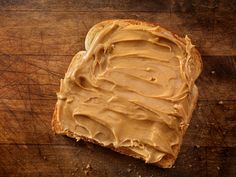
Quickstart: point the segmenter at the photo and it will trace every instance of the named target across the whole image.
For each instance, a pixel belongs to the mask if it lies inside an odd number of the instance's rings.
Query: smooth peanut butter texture
[[[86,139],[90,139],[104,146],[128,149],[136,157],[144,159],[148,163],[157,163],[167,157],[175,160],[182,142],[184,132],[188,126],[194,108],[197,100],[198,92],[197,88],[194,83],[201,71],[201,60],[198,53],[187,36],[183,39],[158,26],[152,25],[147,25],[140,22],[131,23],[127,20],[113,20],[99,24],[90,31],[86,39],[86,51],[79,52],[73,59],[65,76],[61,81],[60,90],[57,94],[58,100],[56,106],[56,120],[59,126],[61,132],[70,132],[72,136],[77,138],[82,137]]]

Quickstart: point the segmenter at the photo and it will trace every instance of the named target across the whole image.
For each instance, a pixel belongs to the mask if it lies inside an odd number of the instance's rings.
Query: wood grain
[[[158,0],[140,0],[138,5],[136,1],[130,0],[118,0],[114,1],[106,0],[101,1],[97,0],[90,1],[84,0],[59,0],[55,1],[51,0],[44,0],[43,2],[38,0],[22,0],[18,1],[14,0],[9,1],[5,0],[0,2],[0,10],[27,11],[41,11],[77,11],[75,12],[82,11],[110,11],[114,12],[121,11],[133,11],[141,12],[139,11],[153,12],[151,11],[158,12],[170,12],[168,11],[177,12],[188,12],[186,13],[213,11],[217,13],[220,12],[236,12],[236,5],[235,1],[230,0],[218,1],[208,1],[202,0],[198,1],[194,0],[193,1],[183,0],[164,0],[166,1]]]
[[[84,50],[84,39],[90,27],[101,21],[109,19],[120,19],[127,18],[138,19],[160,24],[170,30],[180,35],[180,36],[189,35],[200,50],[203,55],[236,55],[236,30],[231,27],[236,25],[236,21],[234,19],[235,13],[222,12],[222,14],[216,15],[212,14],[209,12],[200,12],[196,14],[186,13],[176,13],[164,12],[160,13],[156,12],[118,12],[114,13],[110,11],[106,12],[101,11],[91,12],[74,12],[52,11],[26,11],[1,11],[0,16],[0,43],[1,47],[0,52],[4,54],[15,54],[60,55],[73,55],[80,50]]]
[[[131,0],[106,0],[102,1],[96,0],[89,1],[83,0],[1,0],[0,5],[0,177],[12,176],[17,177],[51,176],[110,177],[154,177],[159,176],[164,177],[171,176],[192,177],[219,176],[232,177],[236,176],[236,96],[235,92],[236,88],[236,2],[230,0],[220,1],[156,0],[140,0],[139,2]],[[165,170],[146,164],[139,160],[116,153],[108,149],[87,143],[75,141],[67,137],[54,134],[51,129],[51,118],[56,100],[56,92],[59,88],[59,80],[63,78],[71,59],[76,52],[84,49],[84,42],[85,36],[91,26],[103,20],[116,18],[129,18],[138,19],[160,24],[170,30],[182,36],[187,34],[191,37],[203,56],[204,69],[197,83],[199,90],[199,101],[184,139],[181,151],[174,168]]]
[[[0,133],[0,145],[3,144],[68,144],[67,140],[63,137],[59,135],[55,136],[51,129],[51,118],[56,100],[4,100],[2,99],[0,103],[0,129],[2,130]],[[225,101],[222,105],[217,102],[219,101],[199,101],[198,105],[194,114],[189,128],[186,134],[183,144],[187,146],[203,146],[236,147],[236,140],[235,142],[236,131],[235,127],[236,123],[235,119],[236,111],[236,107],[235,102],[229,101]]]
[[[32,55],[0,55],[0,74],[1,78],[0,83],[0,98],[5,99],[44,99],[56,99],[55,94],[59,87],[59,82],[61,78],[63,78],[66,71],[73,56],[72,55],[64,56]],[[203,65],[204,69],[197,83],[199,87],[199,100],[236,100],[235,92],[236,88],[235,81],[236,83],[236,57],[221,57],[217,56],[213,57],[207,56],[203,58]]]
[[[48,176],[76,176],[85,177],[89,176],[96,177],[104,177],[109,176],[120,177],[124,176],[129,177],[154,177],[158,176],[162,177],[175,176],[187,177],[195,175],[199,177],[212,176],[219,176],[232,177],[236,174],[234,166],[236,162],[235,158],[236,154],[236,148],[225,148],[219,147],[215,148],[207,147],[200,147],[200,148],[184,146],[173,169],[161,169],[157,167],[149,165],[145,165],[142,161],[128,157],[98,146],[87,143],[82,143],[82,142],[72,146],[50,145],[16,145],[14,146],[10,145],[0,146],[0,151],[2,152],[2,156],[0,156],[0,176],[8,175],[29,177],[36,176],[44,176],[45,173]]]
[[[27,176],[38,174],[43,174],[61,176],[57,168],[52,168],[58,163],[55,159],[50,162],[51,166],[47,168],[47,162],[37,155],[37,148],[47,151],[46,159],[55,158],[58,154],[63,154],[61,158],[67,163],[70,162],[65,154],[71,153],[70,156],[74,153],[79,145],[73,140],[63,136],[55,135],[51,130],[51,118],[56,100],[55,92],[59,89],[59,79],[62,78],[67,68],[72,56],[54,56],[18,55],[14,56],[2,55],[0,59],[1,64],[0,97],[0,153],[5,154],[6,149],[13,155],[7,155],[7,159],[13,159],[11,162],[5,162],[6,166],[1,167],[6,171],[6,174],[10,174],[9,170],[19,170],[19,176]],[[192,173],[200,173],[202,177],[207,173],[216,175],[220,174],[217,166],[224,166],[224,171],[228,171],[227,174],[231,174],[233,167],[232,161],[235,161],[235,156],[227,157],[231,160],[220,162],[224,156],[223,152],[227,149],[231,153],[235,153],[236,141],[235,142],[236,131],[235,127],[236,123],[235,119],[236,111],[235,96],[234,92],[235,88],[235,57],[203,57],[204,66],[204,70],[197,83],[199,87],[200,94],[200,98],[189,128],[186,134],[183,144],[184,149],[189,149],[187,155],[184,150],[182,155],[180,155],[181,162],[172,173],[168,172],[154,170],[150,173],[142,169],[150,168],[139,161],[138,165],[139,172],[147,176],[153,174],[159,174],[163,176],[170,175],[174,176],[175,173],[188,176]],[[104,175],[100,168],[107,168],[106,176],[113,176],[112,173],[118,176],[129,175],[132,177],[133,173],[128,173],[120,164],[125,159],[120,159],[119,155],[115,155],[118,159],[118,168],[112,168],[104,160],[99,163],[105,165],[105,167],[98,164],[95,171],[91,173],[94,176]],[[14,152],[17,146],[17,151],[24,151],[26,158],[24,167],[26,171],[20,172],[21,166],[16,162],[14,162]],[[67,177],[74,173],[84,176],[84,169],[80,169],[73,172],[75,165],[69,165],[61,164],[61,170]],[[198,155],[210,158],[209,162],[211,165],[206,167],[199,157],[189,160],[190,156],[195,153],[195,148],[203,149]],[[33,152],[35,160],[40,166],[41,171],[33,170],[32,164],[28,162],[31,158]],[[86,155],[87,161],[83,154],[78,154],[81,159],[76,159],[76,163],[91,161],[91,157]],[[94,154],[92,159],[98,159],[107,154],[107,150],[101,150],[100,154]],[[206,156],[206,151],[211,153],[209,149],[213,150],[218,149],[215,156]],[[190,168],[184,164],[183,159],[187,163],[198,165],[198,168]],[[131,164],[136,163],[133,158],[123,157],[129,159]],[[112,151],[108,159],[114,158]],[[17,159],[22,159],[22,156],[16,156]],[[204,174],[201,170],[205,168]],[[218,157],[220,152],[222,157]],[[16,168],[12,165],[16,163]],[[120,170],[120,174],[115,173]],[[214,170],[211,169],[214,165]]]

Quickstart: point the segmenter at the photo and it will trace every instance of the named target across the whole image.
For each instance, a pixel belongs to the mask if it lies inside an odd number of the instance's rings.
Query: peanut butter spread
[[[176,158],[177,154],[176,151],[179,147],[182,141],[183,134],[188,125],[197,98],[198,92],[194,82],[198,76],[200,68],[196,66],[196,62],[192,56],[191,51],[194,47],[187,36],[182,41],[169,32],[159,32],[159,26],[123,25],[113,22],[103,27],[93,38],[87,51],[79,52],[74,58],[63,80],[61,80],[61,88],[57,95],[58,99],[57,106],[59,122],[65,131],[68,130],[79,136],[94,140],[105,146],[112,146],[115,148],[125,148],[140,157],[146,160],[147,163],[154,163],[159,161],[166,155]]]

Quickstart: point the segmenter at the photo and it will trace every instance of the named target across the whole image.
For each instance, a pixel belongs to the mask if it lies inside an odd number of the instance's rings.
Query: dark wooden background
[[[192,0],[154,0],[150,1],[124,0],[103,1],[97,0],[92,1],[78,0],[0,0],[0,173],[0,177],[17,176],[31,177],[38,176],[46,176],[57,177],[61,176],[100,177],[149,177],[163,176],[194,177],[215,176],[236,177],[236,56],[236,2],[232,0],[204,0],[200,1]],[[84,50],[84,38],[89,28],[104,19],[128,18],[138,19],[161,24],[164,27],[182,36],[188,34],[202,54],[204,70],[197,82],[200,93],[198,105],[195,111],[189,128],[186,134],[181,151],[175,166],[171,169],[163,169],[143,163],[143,162],[88,143],[76,142],[72,139],[52,133],[50,122],[56,100],[56,92],[59,88],[59,80],[63,77],[73,55],[80,50]]]

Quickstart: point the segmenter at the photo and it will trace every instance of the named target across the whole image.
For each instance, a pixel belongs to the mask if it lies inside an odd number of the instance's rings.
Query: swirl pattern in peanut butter
[[[58,96],[58,104],[59,119],[65,130],[69,130],[80,136],[90,139],[92,139],[105,146],[112,146],[116,148],[126,148],[135,155],[140,156],[149,163],[155,163],[159,161],[167,155],[176,158],[176,154],[182,141],[183,134],[188,125],[198,93],[194,82],[198,76],[200,68],[195,65],[199,65],[190,52],[194,47],[191,43],[189,38],[187,37],[182,41],[176,38],[170,33],[159,32],[160,26],[127,25],[113,22],[104,26],[94,37],[91,41],[87,51],[79,52],[74,58],[63,80],[61,80],[61,87]]]

